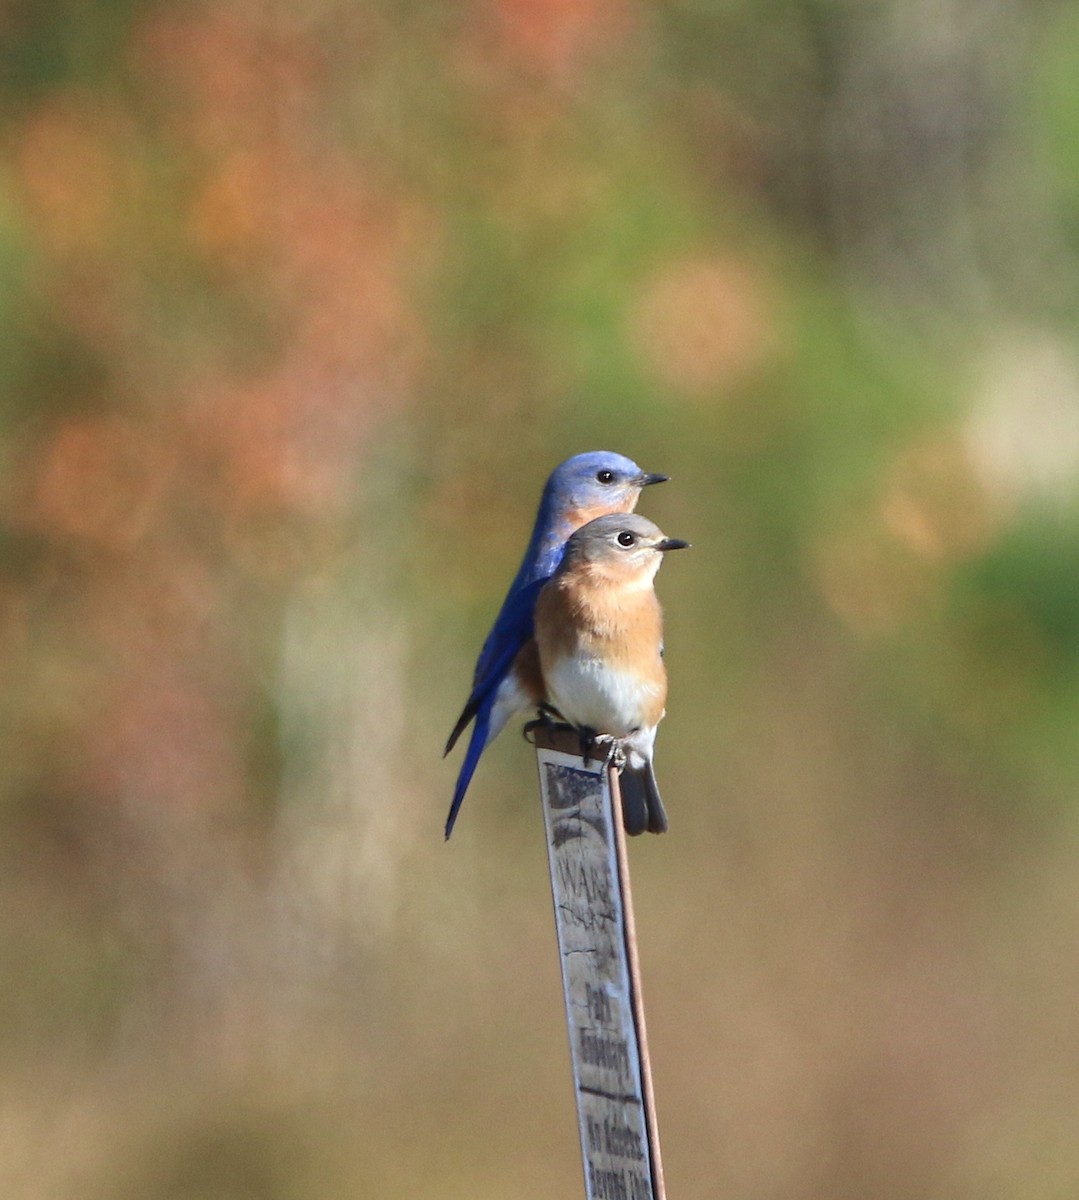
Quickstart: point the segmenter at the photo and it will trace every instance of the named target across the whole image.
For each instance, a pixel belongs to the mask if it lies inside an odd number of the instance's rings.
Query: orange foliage
[[[815,576],[823,596],[834,611],[856,630],[865,633],[888,633],[918,615],[946,581],[949,567],[982,552],[999,533],[1005,514],[978,479],[971,461],[960,440],[942,435],[905,448],[894,459],[881,484],[873,506],[850,516],[841,526],[822,535],[815,549]]]
[[[504,52],[535,70],[550,74],[562,74],[579,69],[598,51],[618,46],[631,33],[636,15],[628,0],[495,0],[500,42]]]
[[[999,530],[1003,514],[979,479],[969,455],[959,441],[940,436],[914,446],[899,456],[886,482],[881,500],[881,512],[884,523],[893,534],[919,555],[929,560],[962,559],[981,552]]]
[[[711,391],[738,380],[758,365],[773,343],[773,331],[760,279],[747,264],[726,260],[711,260],[700,258],[671,263],[649,281],[639,297],[632,319],[633,340],[649,367],[664,384],[691,394]]]
[[[30,220],[40,233],[44,251],[56,258],[101,250],[113,242],[119,232],[120,196],[130,183],[129,124],[122,110],[96,92],[58,91],[50,95],[31,115],[17,134],[13,160]]]
[[[174,457],[151,433],[130,421],[116,417],[65,419],[46,442],[37,465],[24,516],[30,525],[50,535],[85,539],[112,550],[129,545],[141,537],[154,519],[175,465]]]

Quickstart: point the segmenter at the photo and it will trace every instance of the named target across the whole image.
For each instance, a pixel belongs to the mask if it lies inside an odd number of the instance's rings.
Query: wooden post
[[[584,765],[575,734],[539,727],[535,736],[584,1168],[587,1200],[666,1200],[642,1003],[631,893],[617,772],[600,760]]]

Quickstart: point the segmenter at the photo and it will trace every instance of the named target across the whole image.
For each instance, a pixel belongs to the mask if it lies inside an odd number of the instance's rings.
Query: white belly
[[[486,744],[490,743],[501,731],[510,719],[535,707],[535,699],[520,685],[515,671],[511,669],[498,687],[490,718]]]
[[[599,660],[587,658],[563,658],[544,671],[549,700],[570,723],[622,738],[644,723],[646,713],[652,710],[659,689],[654,685],[642,683],[637,675],[607,668]]]

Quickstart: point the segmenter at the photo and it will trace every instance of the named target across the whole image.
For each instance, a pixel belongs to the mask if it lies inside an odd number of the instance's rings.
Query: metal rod
[[[646,1130],[649,1144],[654,1200],[665,1200],[666,1195],[664,1179],[644,1008],[627,849],[627,840],[621,818],[621,800],[617,769],[608,767],[614,830],[625,933],[625,941],[634,1021],[638,1039]]]

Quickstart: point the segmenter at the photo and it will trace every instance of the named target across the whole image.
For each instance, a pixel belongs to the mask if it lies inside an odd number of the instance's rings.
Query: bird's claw
[[[585,765],[589,765],[593,757],[593,753],[598,746],[610,746],[605,757],[605,761],[613,763],[620,772],[625,763],[625,756],[621,739],[607,733],[599,734],[590,729],[582,729],[578,731],[581,742],[581,755]]]
[[[615,766],[619,772],[623,769],[626,763],[626,754],[623,739],[618,738],[611,734],[599,734],[592,737],[592,745],[610,745],[607,757],[607,761]]]
[[[560,714],[554,708],[542,703],[538,708],[536,717],[525,723],[522,729],[522,737],[534,746],[534,739],[530,736],[535,730],[540,728],[550,731],[573,728],[563,721]]]
[[[590,765],[598,747],[609,746],[605,759],[614,765],[620,773],[626,762],[626,755],[623,744],[623,740],[606,733],[599,734],[590,728],[573,726],[565,722],[558,711],[549,705],[539,705],[537,716],[523,725],[522,734],[525,740],[534,745],[534,739],[531,735],[538,729],[553,731],[571,731],[576,733],[579,739],[580,755],[586,767]]]

